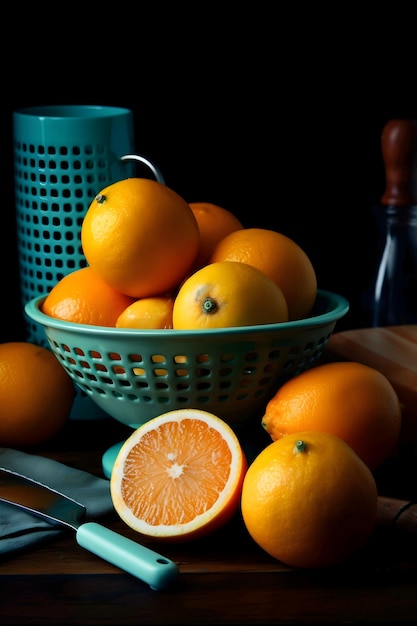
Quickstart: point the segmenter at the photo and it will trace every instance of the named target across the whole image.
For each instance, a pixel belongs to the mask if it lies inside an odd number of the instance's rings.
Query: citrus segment
[[[194,273],[181,285],[174,302],[173,315],[173,328],[182,330],[233,327],[284,322],[288,320],[288,311],[285,298],[280,288],[269,278],[259,270],[252,266],[244,263],[226,261],[207,265]]]
[[[237,261],[250,264],[262,271],[274,281],[281,288],[287,301],[289,318],[291,320],[306,318],[313,307],[317,293],[317,280],[314,268],[309,258],[305,252],[295,241],[281,233],[267,229],[257,228],[249,228],[235,231],[223,238],[216,246],[208,262],[229,261]]]
[[[375,528],[377,512],[377,487],[371,471],[347,443],[330,433],[306,431],[289,435],[272,443],[259,453],[247,471],[242,489],[242,499],[241,504],[243,520],[250,535],[270,555],[289,566],[305,568],[315,568],[333,566],[345,560],[363,547]]]
[[[114,327],[118,316],[135,300],[130,297],[115,290],[106,283],[102,279],[92,268],[88,267],[76,270],[65,276],[53,287],[41,306],[42,312],[52,317],[66,321],[91,325]]]
[[[75,390],[72,380],[55,356],[50,350],[28,342],[7,342],[0,345],[0,446],[22,447],[35,445],[44,442],[60,431],[69,416],[75,395]]]
[[[224,525],[239,509],[242,484],[247,467],[247,462],[239,441],[232,429],[220,418],[210,413],[195,409],[184,409],[167,412],[141,425],[123,444],[116,458],[110,480],[111,494],[115,510],[128,526],[144,535],[160,539],[185,541],[206,535]]]
[[[267,405],[261,423],[273,440],[301,430],[315,430],[328,432],[339,437],[348,443],[372,470],[376,468],[391,455],[397,444],[400,435],[402,420],[400,400],[390,382],[382,373],[371,367],[354,362],[335,362],[319,365],[297,375],[284,383]]]
[[[189,272],[196,257],[199,245],[199,230],[194,214],[186,201],[173,190],[159,182],[140,178],[130,178],[115,183],[103,189],[90,204],[83,221],[81,231],[81,239],[84,253],[89,265],[113,288],[135,298],[139,298],[165,294],[176,288]]]

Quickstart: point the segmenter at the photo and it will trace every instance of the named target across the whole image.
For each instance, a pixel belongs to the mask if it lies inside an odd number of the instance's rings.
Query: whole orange
[[[249,264],[229,261],[208,264],[198,270],[183,282],[175,298],[173,310],[173,328],[184,330],[234,327],[284,322],[288,320],[288,310],[284,296],[280,288],[262,272]]]
[[[158,329],[167,329],[172,328],[172,314],[174,301],[174,297],[168,296],[143,298],[136,300],[120,313],[116,321],[116,327],[121,328]]]
[[[194,202],[189,204],[197,221],[200,233],[200,241],[199,250],[194,265],[194,269],[198,269],[207,263],[209,258],[218,242],[230,233],[245,228],[240,221],[232,212],[218,205],[207,202]]]
[[[235,231],[223,238],[216,246],[208,262],[229,261],[237,261],[250,264],[262,271],[273,280],[281,288],[287,301],[289,318],[291,320],[301,319],[308,316],[315,302],[317,291],[317,280],[314,268],[309,258],[305,252],[295,241],[281,233],[271,230],[259,228],[248,228]]]
[[[396,447],[401,429],[402,418],[400,401],[393,387],[386,377],[375,369],[355,362],[333,362],[316,366],[295,376],[284,383],[267,405],[261,423],[274,441],[303,429],[327,432],[335,435],[346,441],[372,470],[376,468],[391,455]]]
[[[115,326],[116,321],[121,312],[134,301],[134,299],[117,291],[104,282],[100,276],[90,267],[86,267],[74,271],[66,275],[54,286],[41,305],[42,312],[54,318],[77,323],[84,324],[111,327]]]
[[[375,527],[377,515],[377,488],[372,472],[349,445],[336,436],[324,432],[306,431],[291,434],[272,443],[262,450],[249,467],[243,483],[241,505],[243,520],[250,535],[270,555],[289,566],[303,568],[321,568],[335,565],[345,560],[363,547],[370,537]]]
[[[197,222],[191,209],[186,201],[172,189],[157,181],[140,178],[130,178],[115,183],[102,190],[91,203],[82,222],[81,238],[84,254],[90,266],[114,289],[137,299],[167,293],[175,289],[189,272],[195,260],[199,246],[199,231]]]
[[[35,445],[44,442],[60,431],[69,416],[75,395],[75,390],[72,380],[55,356],[50,350],[28,342],[7,342],[0,345],[0,446],[22,447]]]

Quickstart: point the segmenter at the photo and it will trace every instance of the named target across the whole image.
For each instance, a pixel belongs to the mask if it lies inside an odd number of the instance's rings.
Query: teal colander
[[[31,299],[25,306],[26,315],[34,322],[43,326],[50,347],[62,365],[82,391],[110,416],[133,428],[164,412],[189,407],[210,411],[227,421],[232,427],[247,422],[250,417],[260,411],[285,380],[313,366],[321,356],[338,320],[347,313],[349,305],[343,296],[320,289],[311,316],[306,319],[284,323],[193,331],[124,329],[92,326],[61,321],[43,314],[40,309],[46,295]]]

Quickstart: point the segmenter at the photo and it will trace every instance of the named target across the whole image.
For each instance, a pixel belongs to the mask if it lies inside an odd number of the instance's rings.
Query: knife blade
[[[65,495],[41,483],[6,468],[0,468],[0,501],[4,502],[45,520],[52,525],[75,531],[76,542],[82,547],[145,582],[153,589],[158,590],[171,586],[178,578],[179,571],[177,565],[171,560],[160,554],[117,533],[96,522],[90,521],[84,521],[86,510],[85,506]]]

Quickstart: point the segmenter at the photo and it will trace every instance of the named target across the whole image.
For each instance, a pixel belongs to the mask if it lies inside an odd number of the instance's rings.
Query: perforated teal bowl
[[[258,413],[285,380],[313,366],[321,356],[338,320],[348,312],[349,304],[342,296],[319,289],[312,315],[307,319],[285,323],[200,331],[118,329],[85,325],[61,321],[43,314],[40,309],[46,295],[32,299],[25,305],[25,312],[32,321],[43,326],[50,347],[62,365],[82,391],[86,394],[108,415],[133,428],[166,411],[187,407],[198,408],[215,413],[233,426],[244,423],[253,415]]]

